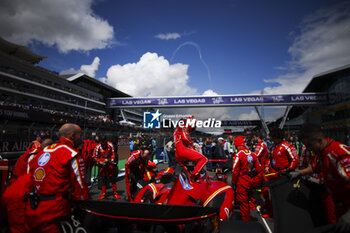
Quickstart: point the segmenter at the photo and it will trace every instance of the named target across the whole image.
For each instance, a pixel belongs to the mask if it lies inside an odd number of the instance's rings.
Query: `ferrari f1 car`
[[[151,203],[173,205],[200,206],[205,207],[213,207],[219,209],[219,215],[221,220],[225,220],[229,219],[232,213],[233,209],[234,193],[232,187],[221,181],[210,180],[206,175],[196,179],[191,176],[187,166],[178,166],[173,173],[165,173],[160,179],[155,182],[149,184],[139,191],[134,200],[137,203]]]
[[[189,174],[186,170],[175,170],[175,174],[179,172],[174,179],[165,184],[154,196],[148,196],[147,186],[139,195],[140,197],[139,201],[147,202],[151,201],[155,203],[161,200],[168,200],[168,204],[165,205],[140,203],[132,203],[109,201],[98,201],[94,200],[78,202],[74,218],[72,215],[70,219],[60,222],[60,232],[86,232],[90,233],[105,232],[138,232],[161,233],[167,232],[212,233],[243,233],[248,232],[267,233],[259,222],[246,222],[229,219],[226,221],[218,221],[218,208],[208,207],[220,194],[220,187],[216,195],[214,190],[213,196],[208,198],[203,202],[208,202],[207,207],[198,206],[197,200],[206,195],[200,194],[194,196],[187,189],[187,185],[193,186],[193,189],[201,187],[200,185],[204,185],[209,186],[211,181],[202,181],[196,185],[197,181],[189,181],[182,183]],[[319,204],[321,200],[320,189],[316,184],[311,184],[305,180],[297,181],[290,181],[287,177],[282,177],[269,182],[271,195],[274,201],[273,206],[275,216],[274,221],[274,232],[283,233],[305,232],[306,233],[330,233],[336,232],[336,224],[325,225],[322,217],[323,209]],[[188,205],[169,204],[169,202],[173,202],[177,203],[181,201],[184,203],[192,203]],[[174,193],[170,190],[164,190],[172,186]],[[220,207],[220,212],[225,203],[223,201]],[[167,183],[171,185],[166,187]],[[153,183],[154,186],[159,185]]]

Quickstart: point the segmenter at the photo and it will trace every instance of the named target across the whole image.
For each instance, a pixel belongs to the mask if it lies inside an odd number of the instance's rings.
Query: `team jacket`
[[[143,159],[141,156],[142,151],[140,150],[136,150],[138,151],[133,151],[130,155],[125,165],[125,172],[128,176],[128,178],[130,174],[132,169],[137,169],[142,178],[145,173],[146,169],[150,162],[150,166],[153,167],[153,162],[151,162],[147,159]]]
[[[111,160],[115,160],[116,154],[115,156],[115,152],[113,144],[110,142],[107,143],[108,147],[106,150],[103,149],[101,143],[97,144],[94,151],[93,157],[96,162],[102,162],[106,159],[110,161]]]
[[[37,191],[40,201],[38,206],[36,209],[32,209],[29,205],[29,199],[25,211],[25,222],[26,230],[33,232],[43,232],[46,225],[49,229],[56,220],[69,215],[71,211],[71,203],[70,199],[77,200],[81,200],[88,199],[88,190],[83,171],[84,162],[82,158],[73,147],[73,143],[68,139],[60,137],[59,142],[46,147],[39,153],[38,153],[30,163],[30,171],[31,181]]]
[[[193,161],[197,163],[192,172],[192,176],[193,175],[197,176],[204,167],[208,161],[208,159],[203,155],[196,151],[196,150],[193,145],[193,141],[190,139],[189,134],[189,129],[186,127],[182,127],[178,126],[174,132],[173,136],[176,149],[175,154],[176,160],[181,163],[184,161],[188,160]]]
[[[35,140],[36,141],[32,141],[29,145],[26,151],[27,152],[28,152],[41,147],[41,143],[39,141]]]
[[[290,145],[288,142],[284,141],[279,144],[274,146],[273,147],[271,153],[271,167],[276,170],[281,171],[279,170],[284,171],[290,169],[295,169],[298,167],[299,159],[297,152],[294,146]]]
[[[328,138],[328,145],[322,152],[317,155],[315,159],[311,164],[313,171],[319,173],[323,172],[324,181],[326,186],[328,190],[332,196],[336,205],[341,205],[346,209],[350,209],[350,147],[335,141]]]
[[[73,147],[72,141],[61,137],[59,143],[56,143],[44,148],[41,152],[38,153],[30,163],[30,169],[32,172],[32,179],[38,191],[39,195],[56,195],[56,200],[59,200],[65,197],[71,190],[72,198],[76,200],[88,199],[87,190],[87,186],[85,180],[84,162],[83,159]]]
[[[96,146],[95,141],[89,140],[83,140],[83,147],[81,153],[82,155],[87,168],[90,168],[93,164],[93,153],[95,149]]]
[[[265,168],[265,167],[269,167],[270,163],[269,158],[269,154],[267,146],[265,142],[263,140],[256,145],[254,153],[255,153],[261,165]]]
[[[146,169],[149,163],[154,163],[152,162],[151,162],[147,159],[143,159],[141,156],[142,151],[140,150],[136,150],[131,153],[125,165],[125,176],[126,190],[129,198],[132,200],[132,196],[130,188],[130,184],[132,180],[131,177],[132,176],[137,180],[145,180],[146,176]]]
[[[34,157],[37,154],[43,149],[40,144],[40,146],[39,147],[31,150],[26,151],[17,161],[14,168],[12,173],[12,177],[10,181],[10,185],[11,184],[19,177],[25,174],[29,173],[29,164],[30,162]]]
[[[254,178],[262,172],[262,168],[258,160],[256,155],[247,149],[245,148],[240,148],[236,154],[234,158],[232,170],[232,184],[236,185],[240,185],[244,187],[245,188],[249,189],[253,188],[254,184]]]
[[[177,148],[178,145],[184,145],[185,147],[192,148],[193,146],[193,142],[190,137],[188,132],[187,128],[183,127],[177,127],[173,135],[174,139],[174,142]]]
[[[27,193],[30,189],[31,184],[29,170],[29,165],[28,165],[33,158],[37,154],[42,150],[41,146],[38,148],[26,151],[17,161],[13,171],[9,186],[7,188],[3,194],[2,199],[7,210],[7,214],[10,230],[13,233],[20,233],[25,232],[24,226],[25,220],[24,214],[26,207]]]

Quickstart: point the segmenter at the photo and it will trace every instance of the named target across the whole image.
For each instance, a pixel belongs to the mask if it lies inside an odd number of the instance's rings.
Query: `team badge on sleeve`
[[[43,166],[47,164],[49,162],[50,158],[50,154],[49,153],[45,153],[41,155],[38,160],[38,164],[39,166]]]
[[[250,163],[254,162],[253,161],[253,157],[250,155],[247,156],[247,161]]]

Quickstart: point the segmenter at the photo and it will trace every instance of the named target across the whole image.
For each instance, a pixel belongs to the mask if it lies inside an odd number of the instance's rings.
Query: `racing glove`
[[[350,232],[350,208],[346,213],[341,216],[336,224],[336,228],[335,232],[338,233],[345,233]]]
[[[297,179],[298,179],[303,175],[298,171],[292,171],[288,173],[287,176],[288,176],[290,180]]]

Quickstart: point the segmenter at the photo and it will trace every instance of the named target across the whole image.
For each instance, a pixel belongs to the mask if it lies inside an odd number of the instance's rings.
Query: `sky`
[[[328,0],[289,1],[265,0],[74,0],[49,0],[45,1],[33,0],[1,0],[0,5],[0,36],[12,42],[28,46],[31,51],[48,57],[38,64],[45,68],[63,74],[83,72],[120,90],[133,96],[160,96],[223,95],[261,93],[272,94],[301,93],[315,75],[350,63],[350,1]],[[258,119],[255,109],[250,108],[214,108],[210,109],[181,110],[223,119]],[[265,108],[265,117],[271,120],[283,114],[283,109]]]

